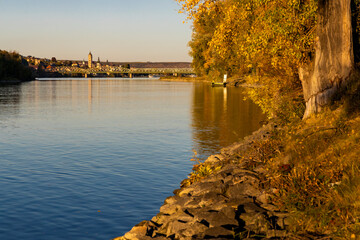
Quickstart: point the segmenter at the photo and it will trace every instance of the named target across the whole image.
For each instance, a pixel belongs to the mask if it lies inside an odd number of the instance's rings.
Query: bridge
[[[50,72],[59,73],[64,76],[79,77],[130,77],[128,78],[137,77],[162,76],[189,76],[196,74],[192,68],[133,68],[129,69],[125,68],[93,68],[89,69],[76,67],[58,67],[51,70]]]

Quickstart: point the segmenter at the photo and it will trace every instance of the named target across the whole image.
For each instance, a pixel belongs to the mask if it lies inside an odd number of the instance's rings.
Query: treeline
[[[25,65],[27,65],[26,61],[17,53],[15,52],[9,52],[1,50],[0,51],[0,82],[15,81],[28,81],[33,79],[33,77],[32,72],[30,68]]]
[[[234,78],[242,78],[246,83],[257,87],[248,90],[249,96],[270,116],[276,116],[288,121],[293,118],[298,118],[302,116],[305,109],[302,94],[301,82],[298,75],[299,67],[310,63],[314,57],[314,44],[315,40],[318,0],[177,0],[182,6],[181,12],[186,12],[188,20],[193,22],[193,35],[190,43],[193,65],[198,75],[207,77],[214,80],[221,79],[222,75],[226,73]],[[355,6],[354,16],[358,14]],[[358,6],[357,0],[353,3]]]

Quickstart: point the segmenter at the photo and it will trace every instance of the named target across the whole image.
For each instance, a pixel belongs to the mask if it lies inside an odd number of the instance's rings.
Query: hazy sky
[[[188,55],[189,49],[187,44],[191,37],[191,24],[182,24],[185,16],[177,13],[179,7],[175,0],[0,0],[0,50],[14,50],[23,55],[32,55],[38,57],[79,60],[86,59],[90,49],[93,54],[94,58],[100,57],[101,61],[192,61]]]

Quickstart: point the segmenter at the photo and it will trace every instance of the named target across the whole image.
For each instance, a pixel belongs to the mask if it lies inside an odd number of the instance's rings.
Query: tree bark
[[[307,69],[303,68],[299,68],[299,75],[302,82],[304,96],[306,103],[306,110],[304,116],[305,119],[314,113],[320,112],[322,108],[330,103],[332,98],[339,90],[339,88],[347,83],[354,66],[354,59],[351,17],[351,0],[319,0],[319,14],[317,28],[317,33],[315,51],[315,61]]]

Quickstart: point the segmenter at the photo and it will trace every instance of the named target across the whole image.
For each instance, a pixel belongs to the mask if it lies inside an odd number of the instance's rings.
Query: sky
[[[16,51],[25,56],[31,55],[36,57],[45,58],[55,57],[59,60],[85,60],[90,50],[95,60],[99,57],[101,61],[116,61],[123,62],[140,61],[144,62],[149,61],[155,62],[164,61],[183,61],[190,62],[188,42],[191,38],[191,25],[183,22],[187,16],[177,13],[180,7],[175,0],[0,0],[0,49],[10,51]]]

